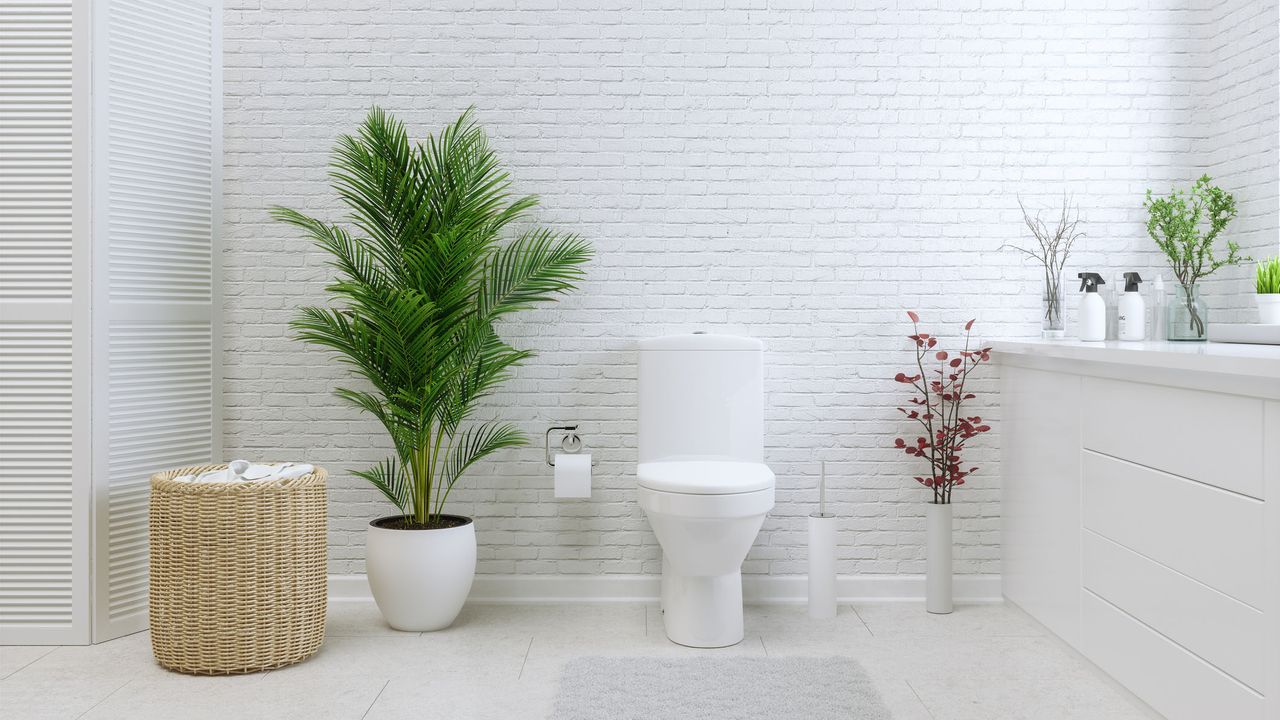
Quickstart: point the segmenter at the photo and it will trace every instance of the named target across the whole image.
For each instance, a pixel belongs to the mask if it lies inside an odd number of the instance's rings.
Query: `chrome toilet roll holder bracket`
[[[555,466],[550,450],[550,434],[555,431],[563,431],[566,433],[561,437],[560,444],[561,450],[566,454],[576,454],[581,451],[583,444],[581,439],[577,432],[578,424],[562,426],[553,426],[548,428],[544,436],[544,451],[546,464],[551,467]],[[597,465],[594,460],[592,466]]]

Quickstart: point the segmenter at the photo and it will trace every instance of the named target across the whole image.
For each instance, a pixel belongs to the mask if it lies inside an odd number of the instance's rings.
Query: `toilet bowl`
[[[665,630],[672,642],[695,647],[721,647],[739,643],[744,637],[741,566],[774,502],[774,474],[763,462],[763,347],[758,340],[731,336],[694,334],[645,340],[640,343],[638,464],[636,470],[638,500],[662,548],[662,605]]]
[[[639,501],[663,550],[662,603],[664,624],[668,637],[678,644],[695,647],[724,647],[740,642],[744,635],[741,566],[774,502],[774,475],[765,465],[727,461],[642,463],[637,470]]]

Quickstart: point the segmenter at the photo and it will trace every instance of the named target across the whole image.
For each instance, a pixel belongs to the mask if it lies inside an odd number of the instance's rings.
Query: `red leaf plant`
[[[963,402],[976,397],[964,388],[969,374],[981,364],[990,360],[990,347],[970,350],[970,334],[975,320],[968,321],[964,326],[965,338],[964,350],[954,356],[941,349],[935,351],[938,338],[918,330],[919,317],[915,312],[907,311],[915,332],[909,337],[916,345],[916,374],[898,373],[894,378],[896,382],[912,386],[915,392],[909,400],[912,407],[897,409],[921,426],[923,435],[910,442],[900,437],[895,439],[894,446],[909,455],[928,460],[928,476],[913,479],[933,490],[935,504],[950,504],[954,487],[964,484],[966,477],[978,470],[976,466],[964,469],[961,457],[967,440],[992,429],[978,416],[965,416],[962,409]]]

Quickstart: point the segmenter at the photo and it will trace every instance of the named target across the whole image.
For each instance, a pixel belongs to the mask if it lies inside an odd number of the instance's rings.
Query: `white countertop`
[[[1016,355],[1113,364],[1126,366],[1209,372],[1274,379],[1280,379],[1280,346],[1206,342],[1173,342],[1163,341],[1087,343],[1076,340],[1025,340],[997,340],[990,343],[996,355]]]

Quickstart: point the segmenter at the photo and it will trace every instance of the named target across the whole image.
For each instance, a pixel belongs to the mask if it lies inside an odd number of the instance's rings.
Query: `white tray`
[[[1270,324],[1211,324],[1208,328],[1208,340],[1213,342],[1276,345],[1280,345],[1280,325]]]

